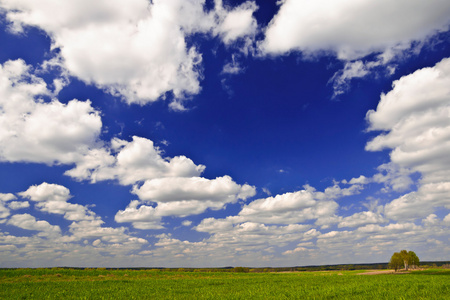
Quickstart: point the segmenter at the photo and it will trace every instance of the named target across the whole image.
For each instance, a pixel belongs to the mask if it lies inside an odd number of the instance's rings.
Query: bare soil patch
[[[376,270],[367,272],[359,273],[356,275],[375,275],[386,274],[390,274],[396,272],[393,270]]]

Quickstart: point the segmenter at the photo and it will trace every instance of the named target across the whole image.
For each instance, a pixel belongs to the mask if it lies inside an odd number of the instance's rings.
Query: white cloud
[[[282,2],[280,9],[267,28],[265,40],[261,45],[262,50],[269,54],[281,54],[293,51],[302,51],[308,54],[318,51],[330,51],[336,54],[339,59],[351,60],[363,57],[371,53],[384,52],[397,48],[404,49],[409,48],[412,41],[417,40],[422,40],[440,30],[443,31],[447,29],[450,21],[450,4],[444,0],[434,0],[425,2],[418,0],[403,0],[394,2],[385,0],[375,2],[368,0],[359,1],[333,0],[308,1],[304,0],[287,0]]]
[[[224,65],[224,66],[221,73],[224,74],[235,75],[240,73],[243,72],[243,68],[242,67],[239,63],[236,58],[236,55],[232,55],[232,61]]]
[[[103,221],[98,218],[94,220],[83,220],[78,222],[74,222],[69,225],[69,231],[72,235],[63,237],[66,242],[73,242],[88,239],[100,239],[102,242],[107,243],[111,246],[111,244],[124,243],[135,241],[139,244],[144,244],[148,242],[143,239],[133,237],[125,233],[127,229],[124,227],[119,227],[115,228],[109,227],[102,227]]]
[[[3,202],[14,200],[18,198],[14,195],[15,194],[10,193],[0,193],[0,201],[5,201]]]
[[[163,229],[164,227],[161,221],[162,216],[157,208],[151,206],[145,205],[139,205],[141,204],[138,200],[130,201],[130,203],[124,210],[120,210],[116,213],[115,217],[115,221],[119,223],[126,223],[131,222],[133,227],[140,229]]]
[[[411,170],[404,168],[400,167],[396,164],[392,163],[386,163],[388,164],[383,164],[377,167],[377,171],[380,173],[376,173],[373,177],[373,181],[377,183],[383,183],[385,186],[385,188],[381,190],[384,192],[388,192],[392,190],[399,192],[403,192],[409,189],[414,183],[410,176],[411,174]]]
[[[346,227],[358,227],[369,224],[375,224],[386,223],[387,221],[381,214],[369,211],[366,211],[362,212],[356,213],[348,217],[342,218],[338,225],[339,228]]]
[[[281,7],[266,29],[265,38],[259,45],[262,53],[267,55],[281,55],[295,51],[301,51],[304,57],[316,56],[326,54],[336,55],[338,59],[345,62],[344,68],[336,73],[330,80],[333,84],[334,93],[333,98],[347,91],[352,79],[364,77],[379,69],[384,73],[391,74],[396,70],[392,62],[396,58],[417,53],[424,41],[437,33],[448,30],[450,23],[450,4],[444,0],[434,0],[425,2],[420,0],[383,1],[357,0],[320,0],[316,1],[298,0],[287,0],[281,2]],[[376,54],[375,58],[362,59],[370,54]]]
[[[2,219],[7,218],[10,214],[10,210],[1,202],[0,203],[0,219]],[[3,223],[4,221],[5,220],[0,220],[0,223]]]
[[[25,208],[28,208],[30,205],[28,201],[11,201],[8,205],[9,208],[13,210],[21,209]]]
[[[382,94],[381,99],[376,110],[369,111],[367,115],[370,130],[385,131],[366,144],[366,149],[370,151],[379,151],[387,148],[392,150],[390,154],[391,162],[386,168],[387,175],[375,175],[374,180],[378,182],[389,182],[394,190],[404,190],[410,186],[412,182],[407,173],[419,172],[422,176],[419,182],[418,190],[402,196],[385,206],[385,215],[393,219],[407,219],[425,217],[440,207],[450,207],[450,200],[448,193],[450,186],[449,178],[450,174],[450,117],[450,59],[446,58],[433,67],[421,69],[394,82],[392,90],[386,94]]]
[[[449,214],[445,216],[443,220],[444,222],[445,223],[449,225],[450,225],[450,214]]]
[[[201,232],[206,232],[214,234],[208,239],[204,241],[209,244],[216,245],[223,249],[217,251],[231,252],[231,255],[241,255],[246,252],[267,251],[273,246],[282,247],[293,241],[300,240],[309,240],[315,237],[317,232],[316,230],[310,229],[311,225],[297,224],[291,224],[282,226],[276,225],[269,225],[253,222],[249,222],[235,223],[235,218],[229,217],[225,219],[216,219],[212,218],[204,219],[195,229]]]
[[[0,219],[2,219],[7,218],[10,214],[10,209],[8,208],[14,209],[12,208],[11,207],[11,203],[9,203],[8,207],[10,208],[6,207],[6,202],[9,201],[16,199],[18,198],[13,194],[11,193],[0,193]],[[0,220],[0,224],[5,222],[7,220]]]
[[[385,206],[385,215],[390,218],[396,220],[422,218],[434,212],[439,208],[442,207],[450,209],[450,182],[428,183],[421,185],[417,191],[406,194],[392,201]]]
[[[224,219],[206,218],[195,229],[201,232],[211,233],[210,237],[198,242],[191,242],[174,238],[169,234],[163,234],[156,236],[159,240],[152,251],[141,252],[149,259],[160,261],[164,259],[168,265],[214,266],[227,265],[275,266],[286,265],[302,265],[336,263],[348,263],[357,260],[367,261],[368,254],[373,263],[388,260],[394,251],[405,248],[414,250],[423,259],[433,259],[433,256],[429,258],[421,255],[433,245],[432,254],[442,258],[448,249],[448,245],[445,241],[447,234],[445,228],[438,228],[434,226],[419,226],[412,223],[390,224],[383,226],[376,224],[369,224],[354,230],[320,232],[308,225],[296,224],[284,226],[263,224],[252,222],[236,223],[236,217],[228,217]]]
[[[335,73],[329,81],[333,83],[334,94],[333,97],[335,97],[346,92],[349,88],[351,79],[356,78],[361,78],[366,76],[370,72],[370,68],[371,67],[359,60],[352,62],[346,62],[346,63],[343,69]]]
[[[188,227],[192,225],[192,221],[188,220],[184,220],[182,223],[182,225]]]
[[[292,224],[305,222],[309,220],[316,220],[316,225],[326,227],[333,223],[337,223],[338,219],[335,214],[339,206],[334,200],[359,193],[362,188],[358,183],[347,188],[342,188],[336,184],[327,188],[322,192],[317,191],[312,187],[306,185],[303,190],[278,195],[266,198],[257,199],[246,205],[242,209],[239,213],[236,222],[243,222],[245,221],[274,224]]]
[[[247,199],[255,194],[255,188],[246,184],[241,186],[237,184],[228,175],[211,180],[200,177],[192,177],[188,178],[176,177],[160,178],[146,181],[142,186],[134,188],[133,192],[142,200],[146,201],[159,202],[188,201],[192,200],[207,201],[222,203],[230,203],[234,202],[238,199]]]
[[[356,178],[352,178],[348,183],[352,185],[359,184],[363,185],[369,183],[370,181],[370,179],[369,179],[363,175],[360,175],[360,176]]]
[[[18,214],[12,216],[7,223],[7,224],[15,226],[23,229],[30,230],[40,231],[42,236],[49,235],[60,235],[61,231],[60,227],[56,225],[52,225],[46,221],[42,220],[38,220],[34,217],[29,214]]]
[[[111,140],[111,150],[104,149],[98,150],[98,154],[92,156],[88,155],[73,169],[66,172],[67,175],[80,179],[89,179],[93,182],[117,179],[121,184],[126,185],[133,184],[147,180],[164,177],[186,177],[197,176],[201,174],[206,167],[202,165],[195,165],[192,160],[184,156],[178,156],[171,158],[166,158],[162,157],[162,152],[154,144],[151,140],[135,136],[131,142],[118,139]]]
[[[263,186],[262,190],[266,195],[271,196],[272,194],[268,188],[264,187]]]
[[[50,213],[64,215],[65,219],[73,221],[92,220],[95,218],[95,214],[86,207],[78,204],[72,204],[67,202],[71,197],[69,189],[63,186],[55,184],[49,184],[45,182],[41,184],[29,187],[26,191],[18,193],[21,197],[30,199],[30,200],[38,202],[36,206],[39,210]]]
[[[448,106],[448,98],[450,70],[450,59],[446,58],[433,67],[423,68],[401,78],[393,83],[393,89],[386,94],[382,94],[376,111],[370,110],[367,115],[370,130],[392,130],[394,126],[400,127],[395,129],[404,133],[408,133],[408,137],[419,131],[418,126],[412,126],[411,121],[421,122],[416,125],[435,125],[444,124],[442,118],[439,118],[434,122],[429,121],[430,116],[423,113],[432,112],[436,113]],[[378,140],[371,142],[368,146],[369,150],[379,150],[387,147],[392,148],[392,145],[399,143],[398,139],[387,139],[384,135]],[[438,113],[435,117],[441,116]],[[410,129],[412,131],[402,131]]]
[[[255,195],[255,188],[249,185],[238,185],[228,175],[211,180],[199,177],[191,177],[187,178],[175,177],[160,178],[146,181],[141,187],[135,186],[133,192],[140,198],[142,202],[136,200],[131,202],[126,209],[117,213],[114,219],[118,222],[131,222],[135,228],[146,229],[157,229],[162,228],[160,221],[162,217],[169,216],[177,216],[181,217],[198,214],[202,213],[208,209],[218,210],[224,208],[226,204],[235,202],[240,199],[244,200]],[[144,203],[157,203],[156,207],[144,205]]]
[[[222,209],[226,203],[232,203],[239,199],[246,199],[255,193],[254,188],[247,185],[240,186],[226,176],[212,180],[198,177],[206,167],[202,165],[195,165],[192,160],[184,156],[165,158],[162,152],[151,140],[134,136],[131,142],[113,138],[109,144],[101,142],[99,136],[102,125],[98,112],[91,107],[89,102],[71,101],[66,105],[54,99],[50,102],[46,102],[38,97],[53,95],[42,79],[32,74],[32,69],[20,60],[6,62],[0,70],[0,76],[4,79],[0,87],[2,111],[0,122],[3,125],[0,130],[0,157],[7,161],[26,161],[63,164],[75,164],[74,168],[64,173],[78,180],[88,180],[95,182],[105,180],[118,180],[120,184],[129,185],[146,182],[139,187],[134,187],[133,191],[141,198],[157,202],[173,201],[169,204],[160,204],[157,209],[156,219],[169,215],[185,215],[187,210],[196,215],[208,209]],[[42,211],[64,215],[66,219],[76,221],[94,218],[94,214],[84,206],[67,202],[70,197],[68,189],[61,186],[44,183],[18,194],[33,201],[41,201],[35,206]],[[6,217],[10,214],[8,208],[2,206],[2,216]],[[178,194],[170,190],[175,186],[179,187]]]
[[[39,202],[52,201],[65,202],[72,197],[70,194],[70,190],[63,186],[55,184],[49,184],[45,182],[39,185],[34,185],[28,188],[26,191],[18,193],[22,197],[27,198],[33,201]]]
[[[229,10],[225,10],[222,4],[222,0],[216,0],[216,10],[218,15],[221,20],[218,26],[214,28],[215,32],[220,35],[225,44],[229,44],[235,41],[239,38],[246,37],[244,36],[252,37],[256,34],[257,28],[257,24],[256,20],[253,16],[253,14],[258,8],[254,2],[248,1],[235,8]]]
[[[314,198],[313,191],[309,190],[302,190],[297,192],[291,193],[287,193],[266,198],[254,200],[243,208],[240,214],[243,215],[253,215],[265,211],[272,213],[289,211],[302,209],[314,206],[317,202]]]
[[[116,230],[115,234],[110,230],[113,228],[105,228],[104,232],[106,237],[105,239],[100,238],[102,231],[92,232],[90,228],[85,226],[80,228],[74,235],[64,235],[48,232],[39,232],[32,236],[15,236],[4,232],[0,232],[0,263],[2,267],[14,266],[31,267],[54,267],[64,265],[87,267],[96,266],[108,267],[113,265],[119,267],[142,266],[142,261],[138,263],[134,254],[139,249],[148,242],[140,238],[130,236],[123,233],[124,229],[120,229]],[[33,217],[20,217],[15,221],[19,221],[23,218],[27,223],[33,223]],[[89,238],[86,234],[91,234],[96,237]],[[36,226],[30,226],[31,230],[35,230]],[[46,226],[40,225],[44,230]],[[83,232],[84,228],[89,231]],[[97,246],[90,246],[93,244]]]
[[[150,2],[146,0],[130,0],[98,1],[94,4],[86,0],[69,3],[47,0],[37,2],[23,0],[19,1],[5,0],[1,4],[7,13],[7,19],[12,22],[13,31],[21,31],[23,26],[36,26],[48,33],[52,40],[52,48],[60,49],[59,57],[53,58],[53,63],[59,64],[71,74],[89,84],[93,84],[116,96],[122,96],[126,102],[143,104],[164,98],[167,92],[173,93],[176,99],[170,107],[183,110],[182,100],[200,91],[201,69],[202,58],[195,46],[189,46],[186,40],[190,34],[203,33],[210,36],[219,35],[226,45],[255,34],[256,22],[252,15],[256,8],[254,2],[247,2],[236,8],[228,10],[223,8],[221,1],[217,1],[214,9],[207,13],[204,8],[204,0],[155,0]]]
[[[55,99],[50,102],[43,101],[42,97],[52,97],[52,92],[48,89],[43,79],[33,75],[31,67],[26,65],[23,60],[6,61],[0,68],[0,79],[2,83],[0,87],[0,160],[12,162],[26,161],[51,164],[56,163],[70,164],[79,161],[90,149],[96,145],[102,124],[99,114],[91,106],[90,101],[82,102],[75,99],[64,104]]]
[[[35,236],[20,238],[9,235],[7,240],[3,240],[0,233],[0,243],[19,244],[24,246],[16,251],[30,253],[35,256],[43,251],[56,257],[63,253],[69,253],[68,256],[78,255],[79,252],[85,252],[98,256],[99,253],[88,248],[81,248],[77,242],[84,242],[85,246],[91,240],[93,245],[100,251],[114,256],[119,254],[124,255],[130,251],[138,249],[143,245],[149,243],[144,239],[132,236],[126,233],[127,228],[123,227],[111,228],[113,227],[103,227],[104,221],[86,206],[66,202],[71,198],[70,192],[66,187],[55,184],[42,183],[42,184],[29,187],[26,191],[17,194],[20,196],[29,199],[35,203],[36,208],[47,213],[63,215],[66,220],[71,221],[68,232],[62,235],[59,226],[54,226],[43,220],[38,220],[33,216],[29,214],[17,214],[10,217],[6,224],[15,226],[23,229],[40,231]],[[50,251],[43,246],[48,244],[52,250]],[[69,246],[72,250],[79,249],[75,251],[67,251]],[[39,240],[43,237],[47,238],[45,241]]]
[[[422,223],[426,226],[432,226],[437,225],[441,222],[440,221],[437,216],[438,215],[432,214],[431,214],[426,217],[426,218],[422,220]]]
[[[324,229],[343,220],[336,215],[339,205],[333,200],[342,197],[352,195],[360,191],[353,187],[343,189],[335,185],[320,192],[309,186],[305,186],[305,190],[255,200],[244,206],[236,216],[230,216],[224,219],[206,218],[194,229],[198,231],[212,234],[207,242],[226,246],[232,252],[237,248],[247,251],[251,249],[265,251],[274,245],[281,247],[291,241],[310,241],[316,239],[321,233],[310,224],[314,222],[316,226],[320,226]],[[349,225],[353,226],[366,224],[374,222],[368,212],[367,218],[355,216],[344,220]],[[290,255],[295,252],[286,252]]]

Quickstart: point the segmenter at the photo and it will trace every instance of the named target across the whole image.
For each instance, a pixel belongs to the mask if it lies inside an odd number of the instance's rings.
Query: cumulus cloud
[[[28,201],[11,201],[8,205],[9,208],[13,210],[23,209],[24,208],[28,208],[30,205]]]
[[[268,54],[281,54],[296,50],[308,53],[319,51],[330,51],[336,54],[339,59],[349,60],[363,57],[371,53],[384,52],[399,46],[409,47],[411,42],[415,40],[421,40],[438,31],[443,31],[448,28],[449,20],[450,4],[443,0],[435,0],[426,2],[405,0],[393,2],[385,0],[374,2],[366,0],[362,1],[332,1],[328,0],[316,1],[307,1],[287,0],[282,2],[279,12],[273,19],[266,30],[266,37],[260,47]]]
[[[411,178],[412,171],[410,169],[402,167],[392,162],[390,163],[383,164],[377,167],[378,174],[377,172],[372,178],[374,182],[379,183],[383,183],[385,187],[382,190],[382,192],[387,192],[392,191],[403,192],[407,190],[412,186],[414,182]]]
[[[195,165],[191,160],[184,156],[178,156],[171,158],[163,158],[162,153],[151,140],[133,136],[133,141],[129,142],[114,138],[109,144],[99,140],[99,135],[102,128],[102,124],[99,112],[93,109],[89,101],[83,102],[75,99],[64,104],[53,98],[50,102],[44,101],[41,97],[52,97],[52,93],[42,78],[35,76],[31,67],[21,60],[7,62],[0,66],[0,78],[2,82],[0,86],[0,160],[11,162],[34,162],[50,164],[58,164],[75,165],[73,169],[66,171],[66,175],[81,180],[89,180],[93,182],[105,180],[117,180],[122,184],[126,185],[154,178],[170,176],[197,176],[201,174],[205,167],[201,165]]]
[[[8,203],[8,207],[7,206],[6,207],[7,203],[5,202],[10,201],[18,198],[13,194],[11,193],[0,193],[0,219],[2,219],[7,218],[10,214],[10,209],[14,209],[14,204],[11,203],[13,202]],[[0,223],[4,223],[6,221],[4,220],[0,220]]]
[[[29,199],[34,202],[36,202],[35,207],[44,212],[62,215],[67,220],[72,222],[69,226],[69,231],[72,235],[65,235],[60,238],[65,242],[72,242],[89,239],[98,238],[102,241],[108,243],[116,243],[129,241],[135,238],[125,234],[126,228],[122,227],[116,228],[102,226],[103,222],[99,216],[98,216],[86,206],[78,204],[74,204],[67,202],[71,197],[69,189],[63,186],[55,184],[44,183],[29,187],[26,191],[18,193],[19,196]],[[9,221],[8,224],[18,226],[16,221]],[[142,238],[137,243],[147,243]]]
[[[239,199],[246,199],[254,195],[254,188],[247,185],[240,186],[226,176],[212,180],[199,177],[206,166],[197,165],[190,159],[184,156],[178,156],[170,158],[163,157],[163,152],[149,139],[134,136],[131,142],[114,138],[108,143],[99,140],[99,136],[102,126],[99,112],[93,109],[89,101],[83,102],[76,100],[63,104],[56,99],[45,101],[42,97],[54,97],[42,78],[35,76],[32,69],[21,60],[6,62],[0,69],[1,84],[0,89],[0,105],[2,109],[0,115],[0,159],[11,162],[25,161],[58,164],[75,165],[64,173],[78,180],[89,180],[93,182],[108,180],[116,180],[123,185],[137,185],[132,189],[142,200],[161,203],[157,208],[156,219],[169,215],[184,215],[187,210],[196,215],[208,209],[222,209],[226,203],[232,203]],[[94,219],[93,214],[83,206],[66,202],[70,197],[68,189],[61,186],[44,183],[18,194],[21,196],[37,202],[36,207],[45,212],[61,214],[69,220]],[[3,204],[1,210],[3,218],[9,216],[9,209]],[[162,204],[166,201],[174,202],[170,204]],[[175,193],[173,187],[178,187]]]
[[[42,220],[36,220],[36,218],[29,214],[16,214],[11,217],[7,223],[7,224],[15,226],[23,229],[39,231],[41,236],[52,235],[60,235],[61,231],[60,227],[56,225],[52,225],[46,221]]]
[[[61,66],[71,75],[105,90],[113,95],[122,97],[126,102],[143,104],[164,98],[167,93],[172,93],[176,99],[170,107],[181,110],[185,108],[180,101],[200,92],[201,68],[202,57],[194,45],[188,45],[187,38],[196,32],[211,36],[219,35],[223,42],[228,45],[235,41],[253,35],[256,29],[256,22],[252,15],[257,7],[253,2],[247,2],[233,9],[224,8],[221,1],[217,1],[213,11],[204,11],[205,0],[182,0],[158,1],[135,0],[97,1],[93,4],[86,0],[69,3],[46,0],[39,3],[32,1],[15,1],[5,0],[1,5],[6,11],[7,18],[11,23],[12,31],[21,32],[24,26],[35,26],[45,31],[52,39],[52,48],[60,50],[58,56],[53,58],[53,63]]]
[[[160,241],[154,245],[158,247],[148,254],[156,258],[166,257],[163,251],[168,251],[171,258],[177,261],[191,261],[198,263],[209,259],[212,254],[233,263],[250,262],[254,265],[265,266],[269,265],[276,266],[301,262],[305,264],[315,263],[320,264],[337,262],[344,263],[365,258],[370,254],[374,262],[381,261],[400,248],[413,248],[419,252],[428,247],[430,242],[439,249],[435,253],[439,255],[439,251],[444,251],[448,248],[441,242],[446,236],[445,229],[427,225],[421,226],[410,223],[403,223],[380,225],[385,222],[370,212],[358,213],[346,219],[352,227],[359,227],[351,230],[343,230],[319,231],[307,224],[269,225],[256,222],[239,222],[239,216],[231,216],[224,219],[207,218],[194,228],[201,232],[210,233],[210,237],[199,242],[192,242],[176,239],[167,235],[160,236]],[[323,258],[332,256],[327,262]],[[180,260],[174,259],[176,255]]]
[[[53,201],[64,202],[71,198],[70,191],[65,187],[60,185],[54,184],[49,184],[44,182],[42,184],[29,187],[26,191],[18,193],[21,197],[28,198],[33,201],[41,202],[48,201]]]
[[[339,205],[334,201],[339,198],[356,194],[360,191],[360,185],[355,185],[348,188],[341,188],[336,184],[320,192],[309,186],[305,186],[303,190],[255,200],[243,206],[240,212],[235,216],[230,216],[223,219],[207,218],[194,228],[195,230],[212,234],[205,242],[215,244],[224,245],[229,253],[242,255],[248,251],[262,251],[259,256],[272,252],[274,246],[283,247],[294,241],[309,242],[311,247],[300,249],[306,253],[311,249],[315,247],[313,243],[322,233],[314,228],[312,223],[325,229],[343,219],[336,215]],[[355,217],[343,220],[353,226],[359,226],[375,222],[369,218]],[[285,250],[286,255],[294,254],[301,250]],[[274,259],[273,254],[266,256]]]
[[[360,176],[356,178],[356,177],[351,179],[348,183],[353,185],[355,184],[359,184],[363,185],[369,183],[370,181],[371,180],[363,175],[360,175]]]
[[[2,219],[7,218],[10,214],[10,210],[4,205],[5,204],[0,202],[0,219]],[[0,220],[0,223],[2,223],[6,220]]]
[[[73,221],[92,220],[95,218],[95,214],[84,206],[67,202],[71,197],[69,189],[63,186],[55,184],[49,184],[45,182],[41,184],[29,187],[26,191],[18,193],[21,197],[29,199],[36,202],[36,206],[39,210],[50,213],[63,215],[65,219]]]
[[[434,212],[439,208],[443,208],[450,209],[450,198],[449,194],[450,190],[450,182],[446,182],[430,183],[422,184],[417,191],[406,194],[396,199],[385,205],[385,215],[390,218],[397,220],[421,218],[426,216]]]
[[[116,247],[118,243],[126,244],[130,242],[140,244],[140,245],[148,243],[145,239],[135,237],[131,236],[126,233],[127,229],[124,227],[119,227],[115,228],[111,227],[103,227],[104,222],[99,218],[93,220],[84,220],[70,224],[69,227],[70,236],[64,236],[64,241],[71,242],[83,240],[99,239],[108,246],[115,245]]]
[[[402,196],[385,206],[386,216],[395,219],[425,217],[440,207],[450,207],[450,200],[448,193],[450,186],[449,178],[450,160],[449,156],[450,148],[450,59],[446,58],[432,67],[421,69],[394,82],[392,90],[386,94],[382,94],[380,102],[376,110],[369,111],[366,117],[371,131],[384,131],[365,145],[368,151],[377,151],[385,149],[392,149],[390,156],[391,160],[390,169],[394,167],[400,171],[400,176],[394,176],[393,187],[397,186],[399,191],[411,185],[411,180],[404,176],[409,173],[418,172],[421,176],[418,190]],[[385,176],[373,177],[381,182],[385,180]]]
[[[192,221],[188,220],[184,220],[182,223],[182,226],[184,226],[188,227],[192,225]]]
[[[5,201],[3,202],[14,200],[18,198],[14,195],[15,194],[10,193],[0,193],[0,201]]]
[[[360,212],[344,218],[339,222],[338,226],[339,228],[346,227],[358,227],[369,224],[376,224],[385,223],[388,221],[379,213],[368,211],[364,211],[366,212]]]
[[[41,254],[45,253],[55,259],[67,260],[84,253],[84,260],[89,261],[89,256],[95,256],[101,259],[102,255],[98,251],[114,256],[119,255],[126,255],[129,251],[136,250],[148,243],[145,239],[128,235],[126,227],[103,227],[104,221],[86,206],[66,202],[72,197],[68,188],[55,184],[44,183],[29,187],[26,191],[18,193],[19,197],[30,199],[38,210],[51,214],[63,215],[64,219],[71,222],[68,226],[69,230],[63,234],[59,226],[53,225],[44,220],[38,220],[30,214],[18,214],[12,215],[5,224],[28,230],[39,231],[35,235],[24,237],[18,237],[4,233],[0,233],[0,244],[7,244],[13,246],[21,244],[22,248],[15,248],[13,253],[20,262],[20,256],[31,253],[33,258],[39,258]],[[93,250],[86,246],[82,246],[78,243],[83,241],[85,245],[90,243],[98,250]],[[67,246],[70,246],[75,251],[67,252]],[[48,265],[49,257],[42,258]],[[67,258],[61,257],[62,252],[66,254]]]
[[[236,217],[228,217],[226,224],[229,222],[238,223],[251,222],[265,224],[292,224],[303,223],[314,220],[316,225],[321,226],[325,228],[332,224],[338,223],[339,219],[336,213],[339,206],[334,200],[342,197],[354,195],[359,193],[362,187],[358,184],[346,188],[342,188],[338,185],[334,185],[325,189],[324,192],[317,191],[313,187],[306,185],[303,190],[281,194],[274,196],[254,200],[248,204],[244,205]],[[213,226],[221,227],[220,222]]]
[[[132,191],[138,195],[141,200],[156,202],[169,202],[187,200],[211,201],[221,203],[228,203],[236,201],[238,199],[246,199],[255,194],[255,189],[247,184],[242,186],[237,184],[228,175],[211,180],[205,178],[197,177],[184,178],[178,177],[161,178],[147,181],[141,186]]]
[[[443,222],[449,225],[450,225],[450,214],[449,214],[444,217]]]
[[[208,209],[217,210],[224,208],[226,204],[234,203],[240,199],[244,200],[255,195],[255,188],[247,184],[242,185],[236,184],[229,175],[211,180],[199,177],[191,177],[187,178],[175,177],[160,178],[146,181],[142,186],[135,186],[133,191],[142,201],[132,201],[126,209],[117,213],[114,219],[118,222],[132,222],[134,227],[142,229],[157,229],[162,228],[160,221],[162,217],[169,216],[177,216],[182,217],[202,213]],[[145,203],[156,203],[156,206],[145,205]]]
[[[281,7],[266,29],[265,38],[259,46],[262,53],[270,55],[280,55],[295,51],[301,51],[304,56],[315,56],[323,54],[331,54],[346,62],[344,68],[336,73],[332,79],[335,97],[347,91],[350,79],[363,77],[380,67],[389,63],[396,57],[409,52],[415,52],[414,47],[420,47],[422,41],[437,33],[448,30],[450,22],[450,4],[444,0],[436,0],[424,2],[419,0],[410,1],[406,0],[392,2],[386,0],[373,2],[368,0],[361,1],[331,0],[312,1],[300,0],[288,0],[280,2]],[[362,59],[370,54],[376,54],[375,59]],[[392,73],[396,66],[387,66],[387,72]]]
[[[100,149],[92,156],[87,154],[82,161],[73,169],[66,172],[65,174],[81,180],[89,179],[93,182],[108,180],[117,180],[124,185],[128,185],[147,180],[164,177],[186,177],[197,176],[201,174],[206,167],[202,165],[195,165],[192,160],[184,156],[178,156],[171,158],[164,158],[159,148],[154,145],[153,141],[145,138],[134,136],[131,142],[115,138],[111,141],[109,150],[106,148]]]
[[[35,76],[31,67],[25,64],[24,60],[6,61],[0,68],[0,79],[2,83],[0,87],[0,160],[12,162],[37,162],[50,164],[57,163],[70,164],[78,161],[96,145],[102,124],[100,117],[97,111],[92,108],[89,101],[83,102],[75,99],[64,104],[55,99],[44,101],[44,97],[52,97],[52,93],[42,78]]]

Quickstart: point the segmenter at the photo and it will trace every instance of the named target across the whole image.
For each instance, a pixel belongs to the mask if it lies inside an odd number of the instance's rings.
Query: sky
[[[393,253],[405,249],[414,251],[422,261],[450,260],[450,2],[446,0],[320,0],[242,1],[220,0],[41,0],[0,0],[0,267],[216,267],[235,266],[264,267],[387,262]]]

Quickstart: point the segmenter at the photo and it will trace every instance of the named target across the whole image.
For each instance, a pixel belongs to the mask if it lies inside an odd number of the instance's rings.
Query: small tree
[[[409,251],[408,254],[408,263],[410,266],[414,266],[414,268],[418,267],[420,265],[420,261],[417,255],[413,251]]]
[[[401,250],[400,252],[396,252],[393,254],[389,263],[389,267],[395,269],[396,272],[399,269],[404,267],[406,271],[407,270],[409,269],[409,266],[419,266],[420,262],[419,259],[416,254],[412,251]]]
[[[396,271],[404,266],[404,262],[400,253],[396,252],[392,255],[392,256],[389,263],[389,267],[392,268]]]
[[[409,263],[409,256],[407,251],[405,250],[401,250],[400,253],[401,258],[403,259],[405,270],[408,270],[409,266],[408,261]]]

